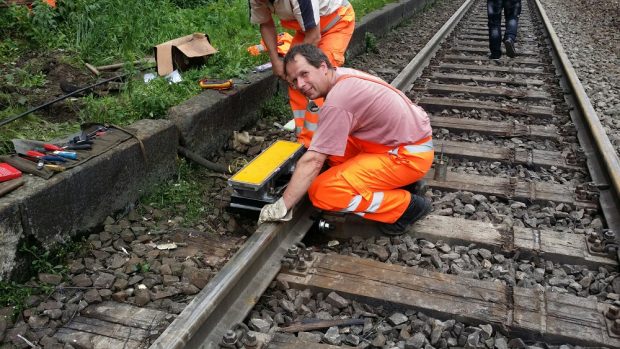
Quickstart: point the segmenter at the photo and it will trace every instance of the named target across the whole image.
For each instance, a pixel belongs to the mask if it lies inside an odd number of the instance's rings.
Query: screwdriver
[[[26,156],[36,158],[44,161],[57,162],[66,162],[66,159],[63,158],[59,156],[53,155],[47,155],[37,151],[35,151],[29,150],[31,151],[27,151]]]
[[[65,151],[65,149],[61,147],[51,144],[44,144],[44,149],[53,153],[51,154],[57,155],[64,158],[75,160],[77,160],[77,155],[75,152]]]

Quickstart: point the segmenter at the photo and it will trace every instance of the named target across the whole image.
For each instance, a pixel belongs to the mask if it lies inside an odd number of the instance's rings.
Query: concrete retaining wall
[[[0,199],[0,281],[10,277],[21,263],[16,256],[19,245],[24,239],[37,241],[45,246],[68,240],[80,232],[87,231],[101,224],[106,217],[125,208],[136,200],[150,187],[173,175],[176,170],[176,148],[179,143],[191,150],[207,157],[214,153],[226,143],[233,131],[244,127],[256,120],[256,112],[262,103],[272,97],[281,86],[270,72],[249,75],[249,85],[239,85],[237,92],[229,96],[213,91],[206,91],[169,110],[169,120],[141,120],[126,128],[134,130],[145,146],[148,163],[144,161],[138,142],[132,139],[102,155],[64,173],[59,174],[47,181],[33,176],[27,176],[25,185]],[[433,0],[408,0],[388,5],[381,10],[371,13],[358,22],[347,53],[351,57],[364,52],[366,44],[366,33],[371,33],[378,38]]]
[[[108,215],[124,209],[127,205],[136,201],[150,186],[172,176],[176,170],[176,150],[178,143],[178,135],[173,123],[167,120],[141,120],[126,128],[134,131],[144,144],[147,161],[145,161],[137,139],[131,139],[77,167],[46,180],[32,176],[25,176],[26,182],[24,186],[0,199],[0,280],[9,276],[14,268],[18,267],[20,263],[15,257],[20,241],[25,238],[36,241],[44,246],[49,246],[56,242],[66,241],[79,232],[87,231],[101,224]]]

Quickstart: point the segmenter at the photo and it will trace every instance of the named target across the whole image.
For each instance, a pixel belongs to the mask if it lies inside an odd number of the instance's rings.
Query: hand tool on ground
[[[66,162],[67,160],[59,156],[53,155],[47,155],[43,153],[37,151],[29,150],[31,151],[27,151],[25,155],[28,157],[30,157],[42,160],[48,162]]]
[[[22,177],[1,183],[0,184],[0,197],[1,197],[22,185],[25,183],[23,177]]]
[[[0,182],[2,182],[17,178],[21,176],[22,172],[10,165],[4,162],[0,163]]]
[[[73,160],[77,160],[77,153],[64,150],[66,149],[65,147],[61,147],[51,144],[44,144],[44,149],[49,152],[50,152],[55,155],[61,156],[61,157]]]
[[[297,161],[303,154],[305,149],[300,143],[278,140],[266,149],[229,179],[228,184],[232,187],[233,191],[231,198],[230,207],[232,208],[256,211],[260,211],[264,205],[274,203],[281,197],[282,193],[289,181]]]
[[[232,79],[225,80],[221,79],[210,79],[206,78],[208,79],[201,79],[199,82],[199,86],[203,89],[226,90],[233,88],[234,84]]]
[[[58,165],[48,164],[46,164],[42,167],[45,169],[55,172],[61,172],[65,171],[65,167]]]

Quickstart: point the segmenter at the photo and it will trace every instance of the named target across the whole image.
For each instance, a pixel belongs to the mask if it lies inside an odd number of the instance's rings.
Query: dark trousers
[[[501,54],[502,31],[501,26],[501,15],[503,9],[505,20],[505,32],[503,38],[503,40],[509,39],[515,42],[517,33],[518,21],[521,11],[521,0],[487,0],[488,25],[489,33],[489,45],[492,56],[499,58]]]

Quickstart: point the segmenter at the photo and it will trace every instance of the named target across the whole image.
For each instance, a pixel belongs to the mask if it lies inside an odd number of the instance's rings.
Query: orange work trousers
[[[345,59],[345,52],[349,43],[355,27],[355,14],[351,5],[347,4],[328,16],[322,16],[320,20],[321,32],[321,38],[318,46],[326,55],[334,67],[343,66]],[[299,91],[289,87],[289,100],[295,121],[295,132],[297,137],[297,141],[303,144],[307,148],[310,144],[313,135],[318,125],[318,115],[319,109],[323,104],[323,99],[309,100]],[[292,46],[302,43],[305,37],[305,33],[301,29],[298,22],[294,21],[281,21],[282,26],[285,28],[296,30],[291,45]]]
[[[403,145],[393,148],[349,137],[344,156],[329,158],[330,168],[318,176],[308,190],[309,197],[315,207],[325,210],[354,213],[368,219],[386,223],[393,223],[400,218],[410,203],[411,196],[408,191],[400,188],[422,179],[431,167],[434,154],[431,136],[410,145]]]

